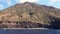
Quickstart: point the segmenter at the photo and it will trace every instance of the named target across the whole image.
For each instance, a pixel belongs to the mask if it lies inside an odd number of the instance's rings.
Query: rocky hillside
[[[25,2],[26,3],[17,4],[8,8],[1,11],[0,12],[0,22],[5,22],[3,21],[9,22],[7,21],[13,22],[11,21],[16,22],[25,22],[23,23],[28,22],[28,23],[31,22],[31,24],[33,23],[37,24],[38,22],[40,25],[37,26],[35,25],[34,28],[35,26],[37,27],[41,25],[41,23],[43,25],[45,25],[40,27],[44,27],[47,26],[45,27],[49,26],[51,29],[51,26],[55,28],[60,28],[58,24],[57,26],[58,23],[60,23],[60,9],[55,8],[51,6],[41,5],[35,3]],[[30,25],[32,26],[34,25],[32,25]],[[56,23],[57,24],[55,24],[55,23]],[[8,27],[9,27],[9,26],[8,25]],[[23,26],[23,28],[24,28],[24,27]],[[33,27],[32,27],[32,28],[33,28]]]

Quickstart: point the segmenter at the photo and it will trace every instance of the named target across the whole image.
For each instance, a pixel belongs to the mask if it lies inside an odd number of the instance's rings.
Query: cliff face
[[[19,25],[19,27],[23,28],[22,27],[25,28],[25,26],[24,26],[26,24],[26,27],[28,27],[29,28],[31,26],[33,29],[34,27],[39,27],[40,26],[40,27],[47,27],[47,26],[51,26],[51,24],[52,24],[56,22],[54,21],[55,19],[59,19],[60,18],[60,9],[58,9],[53,7],[49,7],[44,5],[40,5],[35,3],[25,2],[25,3],[17,4],[13,6],[3,10],[4,10],[0,11],[0,22],[5,23],[6,22],[7,25],[6,25],[6,28],[8,24],[15,24],[15,26],[12,27],[18,27],[17,25],[18,23],[17,22],[21,23],[22,22],[22,25]],[[28,26],[28,24],[30,25]],[[41,26],[44,25],[44,26]],[[8,28],[9,28],[9,25]],[[9,22],[10,22],[10,23]],[[60,22],[59,22],[60,23]],[[37,24],[38,23],[38,24]],[[24,25],[23,25],[24,24]],[[45,26],[46,25],[46,26]]]

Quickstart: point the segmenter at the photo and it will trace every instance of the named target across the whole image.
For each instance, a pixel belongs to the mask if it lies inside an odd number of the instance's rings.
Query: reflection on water
[[[52,30],[52,29],[50,30],[38,29],[33,30],[35,29],[15,29],[11,30],[13,29],[10,30],[6,29],[8,30],[0,29],[0,34],[60,34],[60,30]]]

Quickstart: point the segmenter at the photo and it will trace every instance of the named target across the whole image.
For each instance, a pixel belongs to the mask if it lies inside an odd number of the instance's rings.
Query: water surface
[[[7,30],[3,29],[0,29],[0,34],[60,34],[60,30],[55,30],[49,29],[51,30],[45,29],[47,30],[43,29],[5,29]]]

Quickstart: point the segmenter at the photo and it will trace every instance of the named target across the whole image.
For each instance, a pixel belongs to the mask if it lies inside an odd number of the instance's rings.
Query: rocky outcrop
[[[8,21],[6,22],[0,22],[0,28],[37,28],[44,27],[41,23],[37,23],[29,22],[22,21],[24,22],[16,22]]]

